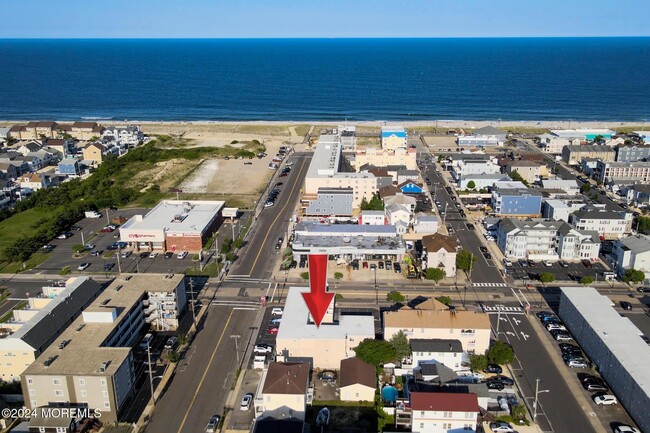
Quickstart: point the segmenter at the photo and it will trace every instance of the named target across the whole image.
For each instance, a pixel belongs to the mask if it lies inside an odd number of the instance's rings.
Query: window
[[[420,423],[420,428],[423,429],[424,427],[424,423]]]
[[[104,408],[109,409],[110,409],[110,403],[108,402],[104,402]]]
[[[106,379],[100,379],[100,383],[102,386],[106,386]]]
[[[81,397],[87,397],[87,391],[85,390],[81,390],[80,393]]]
[[[46,428],[44,427],[39,427],[39,431],[40,433],[44,433],[46,432]]]
[[[55,390],[55,396],[60,397],[64,396],[63,391],[59,390]]]
[[[102,396],[107,398],[108,396],[108,391],[104,390],[103,392],[102,390]]]
[[[29,394],[30,396],[34,396],[35,394],[35,390],[33,389],[29,389]]]
[[[421,417],[424,417],[425,416],[425,412],[423,411],[421,411],[420,414]]]
[[[53,384],[56,385],[61,385],[61,380],[59,379],[53,379]]]
[[[85,384],[85,379],[79,379],[79,385],[84,386]]]
[[[57,433],[66,433],[66,428],[64,427],[57,427],[56,430]]]

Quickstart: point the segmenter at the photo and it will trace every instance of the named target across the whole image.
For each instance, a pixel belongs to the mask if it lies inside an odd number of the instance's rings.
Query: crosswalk
[[[248,276],[244,275],[228,275],[225,279],[225,281],[229,282],[248,283],[268,283],[271,282],[267,279],[268,280],[257,278],[252,278]]]
[[[521,307],[497,305],[498,306],[490,306],[482,305],[483,311],[488,314],[496,314],[500,312],[502,313],[517,314],[524,314],[524,310]]]
[[[473,287],[507,287],[507,284],[505,283],[472,283]]]

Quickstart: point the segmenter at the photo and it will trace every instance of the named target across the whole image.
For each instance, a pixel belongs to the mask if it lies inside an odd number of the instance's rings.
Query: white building
[[[384,210],[387,222],[392,225],[396,225],[401,221],[406,227],[410,226],[413,222],[413,214],[407,206],[399,204],[390,204],[385,206]]]
[[[463,146],[484,147],[503,146],[505,143],[507,133],[492,126],[486,126],[475,130],[472,134],[466,135],[459,135],[457,138],[457,142],[458,146]]]
[[[564,191],[568,195],[577,195],[580,193],[580,189],[578,185],[576,180],[550,179],[545,179],[541,181],[542,188],[547,189],[555,189]]]
[[[392,204],[402,205],[408,208],[412,212],[414,212],[417,204],[417,200],[415,197],[401,193],[396,194],[391,196],[382,197],[385,207]]]
[[[361,212],[359,224],[364,225],[386,225],[387,223],[386,217],[384,211],[379,211],[363,210]]]
[[[616,260],[616,269],[620,274],[624,273],[626,269],[634,269],[642,271],[650,276],[650,237],[643,235],[628,236],[618,240],[614,244],[613,254]]]
[[[605,210],[604,205],[586,205],[576,212],[570,218],[570,222],[573,227],[580,231],[596,231],[603,239],[619,239],[631,232],[633,217],[632,213]]]
[[[422,240],[423,252],[424,257],[423,262],[426,266],[426,269],[433,268],[439,268],[444,270],[447,277],[454,277],[456,274],[456,261],[458,241],[456,237],[447,236],[437,233],[423,236]]]
[[[434,215],[427,215],[423,213],[418,213],[415,217],[413,226],[415,233],[424,234],[432,234],[437,232],[439,228],[440,222],[439,218]]]
[[[461,341],[452,339],[410,339],[412,365],[414,368],[424,364],[442,364],[454,371],[466,369],[462,366],[463,356],[463,351]]]
[[[615,131],[604,129],[571,129],[567,130],[551,130],[550,133],[546,133],[538,136],[539,143],[542,149],[545,153],[556,154],[562,153],[563,147],[569,145],[579,145],[587,141],[592,140],[599,136],[606,140],[612,138],[612,135],[615,135]]]
[[[473,393],[445,393],[411,392],[410,396],[412,415],[411,432],[416,433],[445,433],[477,430],[478,416],[480,412],[477,395]]]
[[[354,348],[365,339],[375,337],[374,320],[373,316],[364,316],[335,314],[335,301],[334,298],[319,328],[312,320],[302,294],[309,292],[310,288],[302,287],[291,287],[288,292],[283,315],[276,339],[276,347],[277,359],[285,361],[309,360],[312,366],[323,369],[337,369],[343,359],[355,356]]]
[[[569,222],[570,216],[573,213],[577,211],[586,205],[585,201],[579,200],[547,199],[543,199],[542,206],[542,217],[551,220]]]
[[[559,308],[559,316],[587,356],[594,364],[594,370],[600,374],[610,387],[612,392],[637,424],[641,431],[650,431],[650,418],[647,413],[650,405],[650,347],[641,337],[644,333],[629,320],[612,307],[612,302],[607,296],[601,295],[594,287],[562,287]]]
[[[143,142],[144,138],[144,135],[141,131],[139,126],[126,126],[122,127],[116,126],[110,126],[105,128],[101,135],[104,142],[114,141],[118,144],[123,144],[129,147],[133,147]]]
[[[496,161],[491,159],[487,160],[471,159],[461,159],[456,161],[452,167],[452,174],[455,180],[457,181],[463,177],[485,174],[500,174],[501,168]]]
[[[468,185],[471,181],[475,184],[473,189],[477,190],[487,189],[493,187],[495,183],[500,182],[507,182],[512,180],[508,175],[498,174],[470,174],[468,175],[463,175],[458,179],[457,186],[459,190],[465,190],[470,189]]]

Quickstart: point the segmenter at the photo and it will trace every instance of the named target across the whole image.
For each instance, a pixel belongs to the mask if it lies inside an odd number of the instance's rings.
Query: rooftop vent
[[[132,277],[130,274],[128,277],[127,275],[124,279],[125,281],[129,281]]]
[[[103,361],[99,368],[99,372],[105,372],[108,367],[110,363],[110,361],[105,361],[104,363]]]
[[[102,307],[103,306],[106,306],[111,300],[110,298],[108,299],[107,299],[101,302]]]
[[[53,356],[48,358],[44,361],[44,366],[47,367],[48,367],[55,361],[56,357]]]
[[[65,340],[59,343],[59,349],[63,349],[64,348],[68,345],[71,340]]]
[[[75,330],[78,332],[82,330],[85,326],[85,324],[82,324],[78,326]]]
[[[122,287],[123,289],[123,285],[117,285],[115,288],[116,291],[119,291]]]
[[[175,214],[172,221],[174,223],[179,223],[183,221],[186,217],[188,215],[182,214]]]

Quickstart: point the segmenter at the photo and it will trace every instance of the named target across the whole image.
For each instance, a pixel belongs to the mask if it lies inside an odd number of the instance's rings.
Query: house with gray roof
[[[625,270],[631,268],[643,271],[647,274],[650,274],[650,237],[645,235],[638,234],[633,236],[625,237],[614,242],[613,255],[615,262],[616,271],[620,274],[624,274]]]
[[[459,146],[489,147],[496,146],[503,146],[506,140],[507,133],[492,126],[486,126],[475,130],[472,134],[466,135],[458,135],[457,142]]]
[[[618,239],[629,234],[632,228],[633,214],[629,212],[612,210],[606,209],[604,205],[595,205],[591,204],[583,207],[578,211],[571,215],[569,221],[573,228],[582,231],[596,231],[602,239]]]
[[[413,369],[419,366],[424,368],[424,365],[441,364],[454,371],[464,370],[466,368],[462,366],[463,356],[463,350],[461,342],[456,339],[410,339],[411,353]]]

